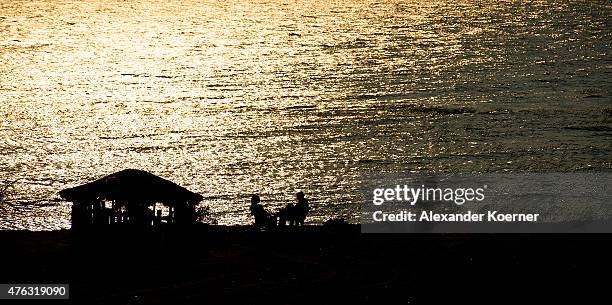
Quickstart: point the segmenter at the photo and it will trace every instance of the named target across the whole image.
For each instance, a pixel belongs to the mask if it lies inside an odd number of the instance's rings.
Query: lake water
[[[612,167],[612,4],[608,1],[341,1],[207,1],[106,1],[0,1],[0,181],[16,181],[0,211],[0,229],[50,230],[70,227],[70,205],[60,200],[56,192],[125,168],[145,169],[202,194],[220,224],[248,224],[248,195],[258,190],[267,209],[274,210],[293,200],[295,191],[303,189],[314,207],[309,222],[318,224],[336,215],[359,221],[361,176],[372,173],[468,173],[609,171]]]

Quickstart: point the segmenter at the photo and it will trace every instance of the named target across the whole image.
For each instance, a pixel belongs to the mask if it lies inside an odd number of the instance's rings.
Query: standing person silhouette
[[[304,224],[305,219],[309,211],[309,204],[305,197],[304,193],[301,191],[296,194],[297,202],[294,209],[294,214],[296,225],[297,226],[303,226]]]

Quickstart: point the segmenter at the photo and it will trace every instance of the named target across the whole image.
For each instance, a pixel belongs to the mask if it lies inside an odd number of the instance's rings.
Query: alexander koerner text
[[[481,222],[485,221],[494,222],[537,222],[540,214],[526,213],[500,213],[497,211],[489,211],[486,213],[474,213],[471,211],[464,213],[435,213],[432,211],[423,211],[419,213],[403,211],[392,213],[385,213],[381,211],[377,211],[373,213],[373,220],[377,222],[460,222]]]

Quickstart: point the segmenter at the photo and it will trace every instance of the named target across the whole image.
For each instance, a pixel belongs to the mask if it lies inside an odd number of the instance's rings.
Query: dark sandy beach
[[[110,231],[76,235],[68,231],[37,232],[15,231],[0,232],[4,262],[0,278],[1,283],[70,283],[71,302],[81,304],[184,304],[255,303],[282,304],[379,303],[384,300],[403,304],[438,303],[446,300],[495,303],[513,301],[521,302],[563,300],[582,300],[602,294],[593,275],[609,269],[607,245],[610,240],[609,235],[473,235],[361,234],[358,226],[346,226],[334,229],[317,226],[290,232],[257,232],[248,227],[203,226],[187,232],[174,231],[142,234]]]

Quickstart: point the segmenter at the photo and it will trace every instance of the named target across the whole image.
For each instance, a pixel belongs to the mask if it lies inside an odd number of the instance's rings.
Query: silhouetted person
[[[270,222],[270,216],[268,212],[266,212],[262,205],[260,203],[260,198],[258,195],[254,194],[251,198],[250,212],[253,217],[254,217],[255,221],[255,226],[259,227],[268,225]]]
[[[294,210],[294,217],[296,225],[297,226],[303,226],[304,224],[305,219],[309,211],[309,204],[305,197],[304,193],[300,191],[296,195],[297,201],[298,201],[293,210]]]
[[[280,213],[281,214],[279,223],[282,222],[282,226],[284,226],[288,220],[289,226],[293,226],[296,224],[295,219],[295,207],[292,203],[288,203],[285,208],[282,209]]]

